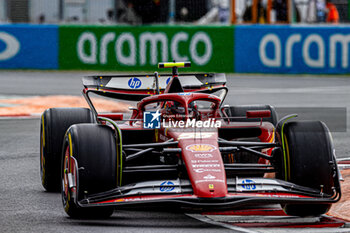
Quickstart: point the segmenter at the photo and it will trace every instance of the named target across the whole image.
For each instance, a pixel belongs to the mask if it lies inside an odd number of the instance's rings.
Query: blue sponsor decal
[[[169,192],[174,190],[175,188],[174,183],[170,181],[165,181],[161,183],[160,186],[161,186],[160,189],[161,192]]]
[[[160,115],[159,110],[155,111],[157,112],[153,112],[145,111],[143,114],[143,122],[144,120],[143,126],[144,128],[159,129],[161,125],[161,118],[160,120],[161,113]]]
[[[168,85],[169,81],[170,83],[171,78],[170,76],[166,81],[166,85]]]
[[[58,69],[58,26],[48,25],[0,25],[0,68],[22,68],[27,69]]]
[[[242,188],[248,190],[255,190],[256,188],[255,182],[254,181],[249,179],[246,179],[242,181]]]
[[[135,77],[130,79],[129,78],[128,84],[130,88],[137,89],[141,86],[142,83],[140,79]]]
[[[192,94],[190,93],[178,93],[178,95],[184,96],[188,96]]]
[[[264,25],[265,26],[239,26],[235,27],[235,46],[234,50],[235,54],[235,72],[247,73],[313,73],[317,74],[322,73],[350,73],[350,27],[346,26],[340,27],[332,27],[312,26],[308,27],[296,26],[272,26]]]

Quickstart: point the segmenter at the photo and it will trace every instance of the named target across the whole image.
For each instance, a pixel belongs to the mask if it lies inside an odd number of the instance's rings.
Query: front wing
[[[225,197],[213,198],[200,198],[193,194],[190,181],[188,180],[171,180],[149,181],[123,186],[116,189],[101,193],[90,195],[80,201],[76,201],[78,206],[83,207],[110,206],[135,206],[152,205],[163,206],[175,204],[176,206],[209,209],[226,209],[253,204],[270,204],[275,203],[294,204],[298,203],[307,204],[328,204],[336,202],[340,199],[340,191],[335,190],[332,196],[323,193],[318,190],[296,185],[292,183],[276,179],[258,178],[236,178],[227,180],[228,193]]]

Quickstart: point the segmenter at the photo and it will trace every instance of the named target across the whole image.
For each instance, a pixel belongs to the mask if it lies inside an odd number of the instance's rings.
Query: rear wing
[[[100,95],[118,99],[127,100],[138,101],[148,96],[157,94],[157,82],[156,75],[158,75],[158,82],[160,94],[163,93],[172,77],[172,74],[162,74],[154,73],[156,74],[142,75],[127,75],[95,76],[89,76],[83,77],[84,93],[92,92]],[[179,74],[178,77],[184,92],[197,92],[212,93],[220,89],[226,89],[226,77],[224,73],[219,73],[215,74],[213,73],[193,74],[187,73],[189,74]]]

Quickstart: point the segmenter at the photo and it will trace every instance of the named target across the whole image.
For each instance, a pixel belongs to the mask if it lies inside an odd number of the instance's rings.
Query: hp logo
[[[130,79],[129,78],[128,85],[129,87],[133,89],[138,89],[141,85],[142,84],[141,80],[135,77]]]
[[[242,185],[243,189],[250,190],[254,190],[256,189],[256,185],[254,181],[249,179],[244,180],[242,181]]]
[[[160,186],[161,186],[160,189],[161,192],[169,192],[174,190],[175,189],[174,184],[173,182],[169,181],[165,181],[161,183]]]

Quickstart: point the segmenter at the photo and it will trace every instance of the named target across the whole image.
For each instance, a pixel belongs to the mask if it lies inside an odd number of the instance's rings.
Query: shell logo
[[[5,32],[0,31],[0,42],[4,43],[5,45],[5,49],[1,50],[0,51],[0,61],[4,61],[9,59],[15,56],[19,52],[20,48],[20,43],[17,39],[17,38],[10,34]]]
[[[215,146],[207,144],[193,144],[188,146],[187,145],[186,150],[188,150],[192,152],[211,152],[217,149]]]

